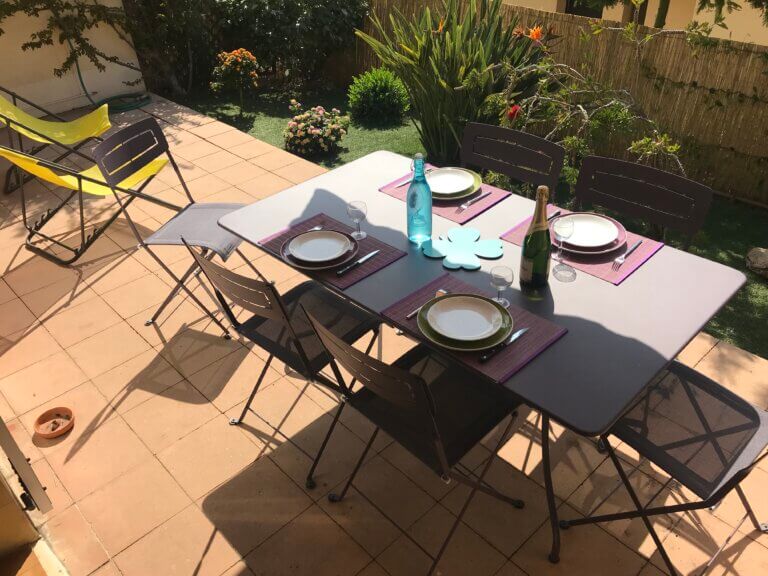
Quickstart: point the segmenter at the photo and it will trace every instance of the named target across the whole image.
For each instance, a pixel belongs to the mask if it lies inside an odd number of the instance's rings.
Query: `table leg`
[[[543,467],[546,495],[550,521],[552,532],[552,547],[549,556],[550,563],[559,563],[560,543],[560,536],[558,516],[554,492],[552,477],[549,444],[549,429],[550,425],[548,415],[542,413],[542,447]]]

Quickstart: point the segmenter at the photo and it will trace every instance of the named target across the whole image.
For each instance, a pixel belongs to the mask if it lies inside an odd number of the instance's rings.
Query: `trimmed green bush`
[[[354,119],[362,123],[393,124],[402,121],[410,106],[409,97],[404,84],[393,72],[384,68],[374,68],[354,78],[348,90],[348,107]]]

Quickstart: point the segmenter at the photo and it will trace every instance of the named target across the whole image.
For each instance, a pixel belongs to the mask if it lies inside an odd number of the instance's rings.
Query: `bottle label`
[[[531,283],[533,276],[533,261],[525,258],[521,259],[520,278],[521,283]]]

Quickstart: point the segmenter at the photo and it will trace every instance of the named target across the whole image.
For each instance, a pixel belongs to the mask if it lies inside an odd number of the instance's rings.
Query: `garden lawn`
[[[690,252],[743,271],[747,276],[747,283],[706,326],[705,330],[713,336],[768,359],[768,280],[746,270],[745,259],[747,251],[754,246],[768,247],[768,210],[716,196],[704,230],[695,238]],[[279,147],[283,148],[283,131],[291,115],[288,108],[289,97],[272,94],[262,94],[247,101],[245,113],[240,117],[238,105],[205,95],[185,103],[196,109],[251,134],[259,139]],[[331,168],[383,149],[410,156],[422,150],[416,127],[409,120],[400,125],[390,127],[374,128],[352,125],[339,153],[329,157],[311,159],[319,164]],[[307,107],[319,104],[329,109],[336,107],[346,112],[346,97],[344,92],[334,90],[305,95],[297,95],[297,99]],[[707,289],[707,278],[701,278],[700,284],[702,291]]]

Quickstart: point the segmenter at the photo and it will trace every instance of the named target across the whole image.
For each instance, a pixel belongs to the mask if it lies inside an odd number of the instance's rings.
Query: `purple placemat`
[[[353,269],[340,277],[336,275],[335,269],[318,271],[300,270],[305,274],[329,283],[343,290],[349,287],[406,255],[406,253],[387,244],[369,235],[365,239],[358,241],[359,249],[356,258],[364,256],[374,250],[380,250],[379,254]],[[302,221],[261,240],[259,244],[265,249],[281,257],[281,247],[286,240],[321,224],[325,230],[331,230],[350,234],[354,229],[322,213]]]
[[[511,195],[512,193],[486,184],[482,184],[479,192],[473,196],[451,201],[443,201],[433,200],[433,214],[438,215],[459,224],[463,224],[473,219]],[[397,186],[412,177],[412,172],[382,187],[379,191],[401,200],[405,201],[409,185]],[[465,202],[486,193],[490,194],[462,211],[458,211],[459,206]],[[432,168],[432,164],[425,167]]]
[[[631,246],[638,240],[644,241],[627,259],[618,271],[613,269],[613,261],[622,253],[618,251],[607,254],[590,256],[584,256],[563,252],[563,261],[576,269],[596,277],[610,282],[616,285],[620,284],[665,245],[665,244],[628,231],[626,241],[627,248]],[[501,238],[516,245],[521,246],[532,218],[532,216],[521,222],[501,236]],[[548,216],[560,209],[564,215],[571,212],[552,205],[547,205]]]
[[[458,352],[446,350],[446,354],[450,355],[460,362],[498,383],[503,383],[516,373],[566,333],[566,329],[521,308],[511,305],[509,310],[514,322],[514,330],[527,326],[530,330],[518,340],[498,353],[485,363],[478,361],[483,352]],[[417,335],[421,334],[415,317],[409,320],[405,319],[408,314],[434,297],[437,290],[443,289],[453,293],[466,293],[488,296],[483,291],[449,274],[445,274],[412,293],[383,311],[384,316],[406,331]]]

